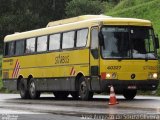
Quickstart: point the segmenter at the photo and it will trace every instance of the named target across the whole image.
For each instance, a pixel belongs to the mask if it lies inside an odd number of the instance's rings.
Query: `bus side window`
[[[5,43],[5,56],[13,56],[15,52],[15,42],[7,42],[9,43]]]
[[[94,58],[97,59],[98,59],[98,28],[97,27],[93,27],[91,30],[91,52]]]
[[[77,33],[77,38],[76,47],[85,47],[86,45],[87,40],[88,36],[88,29],[80,29],[82,30],[78,30]]]
[[[49,50],[59,50],[60,48],[60,42],[61,34],[52,34],[54,35],[50,35],[49,38]]]
[[[5,45],[4,50],[4,56],[8,56],[9,54],[9,43],[7,42],[8,43],[4,43],[4,47]]]
[[[18,40],[17,42],[16,40],[16,45],[15,54],[18,55],[23,55],[24,53],[24,47],[25,43],[24,40]]]
[[[26,40],[26,48],[25,51],[26,49],[25,53],[31,53],[35,52],[35,48],[36,38],[30,38]]]
[[[40,52],[47,51],[47,36],[40,36],[42,37],[38,37],[37,40],[37,52]]]
[[[67,32],[63,33],[62,47],[63,49],[72,48],[74,47],[74,39],[75,31],[69,31],[71,32]]]

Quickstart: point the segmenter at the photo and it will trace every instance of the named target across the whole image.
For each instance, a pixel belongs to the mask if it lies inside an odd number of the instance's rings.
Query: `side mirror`
[[[99,31],[98,36],[99,40],[99,44],[101,47],[102,45],[104,49],[105,48],[104,43],[104,37],[101,31],[100,33]]]
[[[155,38],[155,45],[156,49],[159,49],[159,43],[158,34]]]

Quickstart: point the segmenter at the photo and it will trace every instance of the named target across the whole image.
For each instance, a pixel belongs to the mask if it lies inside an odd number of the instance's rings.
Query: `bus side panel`
[[[17,90],[17,80],[8,80],[4,79],[6,80],[3,79],[3,87],[8,89],[9,90]]]
[[[32,75],[36,82],[37,88],[38,90],[43,91],[48,91],[59,90],[57,91],[64,90],[71,90],[71,91],[75,90],[75,78],[78,73],[82,73],[85,76],[89,76],[89,50],[88,48],[84,48],[82,49],[72,50],[68,50],[60,52],[53,52],[41,54],[32,55],[28,55],[16,57],[4,58],[3,63],[3,79],[5,79],[9,81],[4,84],[8,89],[11,89],[10,84],[14,82],[15,83],[11,85],[14,89],[17,88],[17,82],[14,80],[17,79],[21,74],[24,78],[28,79],[29,75]],[[7,70],[7,76],[6,73],[5,73]]]
[[[75,85],[74,87],[75,82],[75,78],[74,77],[72,78],[55,78],[41,79],[37,79],[36,77],[37,90],[40,91],[75,91]]]

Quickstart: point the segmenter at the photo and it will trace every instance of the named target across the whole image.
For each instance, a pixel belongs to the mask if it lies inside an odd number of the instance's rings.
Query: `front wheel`
[[[137,91],[138,90],[129,90],[127,89],[123,91],[123,96],[124,96],[126,100],[130,100],[134,99],[135,95],[136,97]]]
[[[84,77],[82,76],[80,79],[81,82],[79,86],[79,95],[81,100],[88,100],[92,98],[93,96],[93,92],[89,91],[89,89],[86,82]]]
[[[29,83],[29,90],[30,98],[32,99],[36,99],[40,97],[40,92],[36,90],[36,87],[34,79],[31,79]]]

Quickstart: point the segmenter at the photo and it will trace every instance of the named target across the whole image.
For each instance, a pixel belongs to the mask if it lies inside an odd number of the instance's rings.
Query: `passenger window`
[[[24,40],[20,40],[16,41],[16,46],[15,53],[16,55],[20,55],[24,54]]]
[[[35,52],[35,43],[36,39],[34,38],[30,38],[26,40],[26,53],[31,53]]]
[[[74,47],[74,36],[75,32],[73,31],[69,32],[63,33],[63,37],[62,46],[63,49],[72,48]]]
[[[9,55],[9,43],[4,43],[5,45],[4,50],[5,48],[4,55],[5,56]]]
[[[49,50],[56,50],[60,49],[60,34],[53,34],[55,35],[50,35],[49,40]]]
[[[38,37],[37,42],[37,52],[40,52],[47,51],[47,36],[40,36],[42,37]]]
[[[14,42],[9,42],[8,51],[8,55],[10,55],[10,56],[14,55],[15,50],[14,49]]]
[[[5,56],[11,55],[10,56],[14,55],[14,42],[9,42],[5,43]]]
[[[76,47],[84,47],[86,44],[88,32],[88,29],[81,29],[83,30],[78,30],[77,33],[77,40]]]

